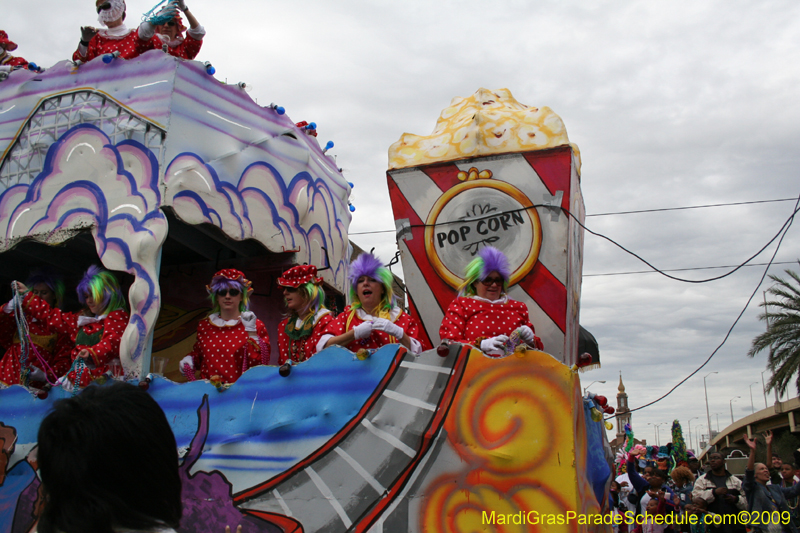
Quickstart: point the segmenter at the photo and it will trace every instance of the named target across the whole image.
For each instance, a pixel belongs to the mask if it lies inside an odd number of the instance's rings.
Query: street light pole
[[[660,441],[658,427],[665,423],[652,424],[654,423],[648,423],[648,425],[652,425],[654,426],[654,430],[656,442],[656,446],[660,446]]]
[[[584,395],[586,395],[586,393],[589,387],[590,387],[595,383],[600,383],[604,384],[607,382],[604,380],[597,380],[599,381],[594,381],[585,387],[584,388]]]
[[[690,419],[689,419],[688,423],[689,443],[689,448],[693,450],[692,442],[691,423],[692,420],[699,419],[697,416]]]
[[[750,390],[751,408],[751,414],[754,414],[754,408],[752,390],[752,385],[756,384],[757,386],[758,382],[754,382],[749,386]]]
[[[734,399],[738,399],[742,397],[741,396],[737,396],[732,399],[731,399],[729,403],[730,407],[731,419],[731,424],[735,423],[734,422],[734,420],[732,408],[732,402],[736,400]]]
[[[770,319],[766,297],[767,290],[763,291],[764,297],[765,318],[767,327],[767,331],[769,331],[770,323]],[[779,403],[778,389],[776,388],[774,389],[775,397],[775,404]],[[773,355],[773,347],[771,342],[769,356],[768,360],[772,361]],[[763,371],[762,373],[762,384],[763,382]],[[765,398],[765,404],[766,402],[766,396]]]
[[[718,374],[718,372],[711,372],[704,377],[704,386],[705,398],[707,414],[707,426],[709,433],[709,437],[710,435],[710,430],[711,426],[710,417],[709,405],[708,404],[707,389],[706,378],[711,375],[714,374]]]

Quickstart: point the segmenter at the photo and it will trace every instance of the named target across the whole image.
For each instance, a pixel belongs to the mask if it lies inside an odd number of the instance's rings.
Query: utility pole
[[[718,372],[712,372],[704,376],[704,385],[705,399],[707,414],[707,426],[709,433],[709,438],[710,436],[711,426],[709,406],[708,404],[707,389],[706,378],[713,374],[718,374]],[[710,443],[710,437],[709,440]]]

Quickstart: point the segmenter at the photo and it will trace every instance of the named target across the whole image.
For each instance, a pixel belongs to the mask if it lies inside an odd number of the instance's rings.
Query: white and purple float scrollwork
[[[0,85],[0,251],[8,251],[25,238],[53,245],[64,242],[82,230],[91,230],[99,259],[106,268],[126,272],[136,277],[128,293],[132,316],[122,342],[121,357],[128,374],[140,374],[143,354],[147,353],[161,302],[158,280],[160,250],[168,235],[168,221],[161,209],[168,206],[187,224],[212,224],[233,240],[255,239],[274,253],[292,252],[295,262],[327,266],[328,257],[332,268],[321,273],[328,284],[344,293],[350,214],[347,208],[350,187],[331,158],[324,153],[315,139],[296,127],[287,116],[259,106],[236,86],[227,86],[208,75],[201,63],[185,62],[154,50],[132,61],[94,62],[76,68],[71,62],[61,62],[42,74],[18,70]]]

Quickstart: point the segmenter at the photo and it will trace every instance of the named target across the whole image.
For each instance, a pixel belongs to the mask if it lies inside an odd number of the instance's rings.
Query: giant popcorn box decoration
[[[507,253],[512,269],[509,296],[526,304],[538,335],[543,339],[545,350],[569,365],[577,361],[582,254],[584,207],[580,187],[580,155],[576,146],[569,143],[563,121],[548,108],[528,107],[516,101],[508,90],[480,90],[468,98],[455,98],[439,117],[433,134],[427,137],[405,134],[390,148],[388,182],[412,313],[420,320],[432,344],[439,343],[438,327],[462,280],[464,269],[482,247],[491,245]]]

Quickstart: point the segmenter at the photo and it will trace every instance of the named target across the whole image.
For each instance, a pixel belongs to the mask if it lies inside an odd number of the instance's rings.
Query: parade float
[[[485,91],[452,101],[430,137],[405,134],[390,150],[388,181],[411,313],[419,319],[433,348],[416,357],[398,345],[387,345],[363,359],[340,347],[328,348],[286,372],[279,369],[274,345],[270,364],[253,367],[229,388],[203,380],[185,382],[177,362],[192,349],[197,323],[209,313],[204,284],[220,267],[245,270],[254,286],[251,308],[272,333],[282,317],[282,297],[275,280],[289,265],[316,264],[334,306],[341,310],[347,289],[351,187],[310,126],[295,123],[276,105],[260,106],[239,86],[219,82],[204,64],[151,51],[133,60],[98,59],[79,66],[65,61],[42,72],[16,71],[0,84],[0,278],[4,287],[40,266],[56,267],[72,280],[94,263],[116,272],[127,292],[130,316],[120,350],[122,372],[112,378],[145,385],[167,414],[180,448],[184,503],[181,531],[220,531],[240,523],[246,532],[309,532],[572,531],[608,530],[596,517],[607,511],[608,456],[605,434],[594,403],[581,396],[578,346],[583,204],[580,191],[580,157],[555,112],[519,105],[507,90]],[[511,296],[525,303],[547,351],[519,350],[494,359],[467,345],[439,345],[438,327],[469,259],[487,243],[506,250],[513,265]],[[0,489],[0,531],[28,531],[34,521],[39,481],[29,456],[35,448],[38,425],[56,400],[75,394],[59,387],[37,390],[15,385],[0,389],[0,422],[17,434]]]

